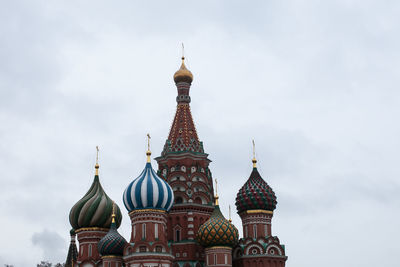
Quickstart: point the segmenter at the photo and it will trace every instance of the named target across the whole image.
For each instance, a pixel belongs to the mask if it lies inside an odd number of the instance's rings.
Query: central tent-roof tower
[[[175,116],[171,128],[162,153],[163,156],[171,152],[179,153],[186,152],[204,153],[203,145],[201,141],[199,140],[191,112],[189,104],[191,100],[189,93],[191,84],[193,80],[193,74],[185,67],[185,57],[182,57],[182,61],[180,69],[174,73],[174,80],[176,84],[178,93],[176,100],[178,104]]]
[[[185,64],[185,57],[182,57],[181,67],[175,72],[173,77],[177,88],[177,107],[173,122],[162,152],[160,157],[156,158],[159,167],[158,174],[169,183],[173,190],[175,198],[173,206],[168,216],[168,239],[172,244],[172,250],[175,257],[175,263],[179,263],[181,267],[188,263],[191,266],[204,266],[204,249],[196,240],[196,234],[201,224],[208,220],[214,209],[213,203],[214,201],[212,177],[211,172],[208,167],[210,162],[208,155],[204,151],[203,144],[199,139],[192,116],[190,108],[191,99],[189,94],[192,81],[193,81],[193,74],[187,68]]]

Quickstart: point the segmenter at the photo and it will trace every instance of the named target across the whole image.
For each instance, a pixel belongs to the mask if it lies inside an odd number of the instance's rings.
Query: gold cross
[[[100,147],[96,146],[96,151],[97,149],[96,156],[96,164],[98,164],[99,148]]]
[[[150,140],[151,138],[149,133],[147,134],[148,142],[148,151],[150,151]]]
[[[253,158],[255,158],[255,142],[253,138],[252,142],[253,146]]]

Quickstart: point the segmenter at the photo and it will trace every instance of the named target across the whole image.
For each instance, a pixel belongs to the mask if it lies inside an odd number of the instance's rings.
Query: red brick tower
[[[264,181],[257,170],[255,156],[252,161],[253,163],[253,169],[249,178],[237,194],[236,203],[238,213],[242,220],[243,230],[244,237],[239,240],[239,244],[233,249],[233,267],[251,267],[255,266],[270,267],[284,267],[287,259],[284,245],[281,245],[278,237],[272,236],[271,229],[271,220],[277,203],[275,194],[271,187]]]
[[[190,87],[193,80],[193,75],[186,67],[184,63],[184,57],[182,57],[182,63],[180,68],[174,75],[174,80],[176,84],[178,92],[177,100],[177,110],[167,139],[160,157],[157,157],[159,175],[169,183],[173,189],[175,197],[174,204],[168,216],[168,232],[167,236],[172,245],[175,267],[179,263],[182,267],[191,266],[201,266],[204,262],[204,250],[194,239],[200,225],[207,221],[214,209],[213,204],[214,200],[213,193],[212,175],[208,167],[211,161],[208,158],[208,154],[204,153],[203,144],[199,139],[196,130],[192,117],[189,104],[191,100],[189,94]]]
[[[79,252],[77,258],[77,264],[80,266],[98,266],[101,262],[101,257],[97,248],[98,242],[106,235],[110,228],[112,223],[113,202],[104,191],[100,183],[99,176],[98,154],[97,156],[95,168],[95,176],[92,184],[85,196],[74,205],[70,211],[69,217],[70,223],[77,235],[77,238],[79,242]],[[120,226],[122,218],[121,212],[118,206],[116,205],[115,215],[116,229]]]
[[[124,259],[126,266],[160,266],[171,267],[173,258],[171,252],[171,248],[168,243],[167,236],[167,214],[172,206],[174,197],[172,189],[168,183],[158,176],[151,166],[150,149],[147,150],[147,162],[145,168],[139,176],[129,184],[124,193],[123,198],[125,206],[129,212],[132,228],[130,243],[124,248]]]

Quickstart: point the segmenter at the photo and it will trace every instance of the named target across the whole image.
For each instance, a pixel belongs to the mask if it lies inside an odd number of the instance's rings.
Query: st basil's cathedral
[[[96,160],[94,180],[89,190],[70,210],[69,219],[72,228],[70,232],[71,240],[65,267],[205,267],[284,267],[287,259],[285,248],[277,236],[272,235],[271,222],[277,203],[275,193],[258,172],[254,156],[252,160],[253,168],[249,177],[237,194],[235,205],[242,221],[243,237],[239,238],[238,229],[222,213],[219,206],[217,190],[214,191],[212,174],[209,168],[210,161],[202,143],[199,139],[191,113],[190,106],[191,99],[189,93],[194,75],[186,68],[183,56],[180,69],[173,76],[178,92],[176,113],[161,155],[156,158],[158,170],[154,170],[151,163],[150,143],[146,152],[147,162],[139,176],[128,184],[122,195],[124,205],[131,222],[131,235],[126,239],[117,232],[122,220],[122,211],[107,195],[100,182],[98,159]]]

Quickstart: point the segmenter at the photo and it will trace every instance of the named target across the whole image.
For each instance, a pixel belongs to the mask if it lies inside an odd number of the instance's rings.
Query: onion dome
[[[174,197],[172,189],[168,183],[158,176],[151,166],[150,157],[151,153],[149,149],[146,154],[147,156],[147,162],[144,169],[140,175],[135,179],[131,182],[125,190],[123,196],[123,201],[126,208],[129,212],[139,209],[157,209],[167,211],[171,209],[173,203]]]
[[[219,205],[216,205],[214,210],[210,218],[204,223],[199,227],[196,238],[199,243],[204,247],[225,246],[232,247],[236,245],[238,241],[239,236],[237,228],[226,219],[223,215],[220,210]]]
[[[175,72],[174,77],[174,79],[175,83],[184,82],[191,83],[193,80],[193,75],[186,67],[184,63],[185,57],[182,57],[182,62],[181,66],[179,70]]]
[[[82,228],[96,227],[103,228],[109,228],[111,225],[111,218],[113,207],[113,202],[104,191],[100,183],[98,171],[99,167],[97,160],[96,161],[95,169],[96,169],[94,180],[90,188],[83,198],[78,201],[72,208],[69,215],[70,225],[76,230]],[[118,228],[121,224],[122,216],[121,212],[118,206],[116,208],[116,224]]]
[[[115,220],[115,215],[113,212],[111,226],[109,231],[98,243],[98,249],[99,253],[103,256],[111,256],[109,255],[118,256],[122,256],[123,254],[123,250],[127,242],[122,236],[118,233]]]
[[[277,202],[275,194],[271,187],[265,182],[259,173],[256,166],[257,159],[253,158],[253,168],[252,172],[250,176],[246,182],[239,191],[236,198],[236,205],[238,213],[249,210],[262,210],[273,211],[276,207]]]

